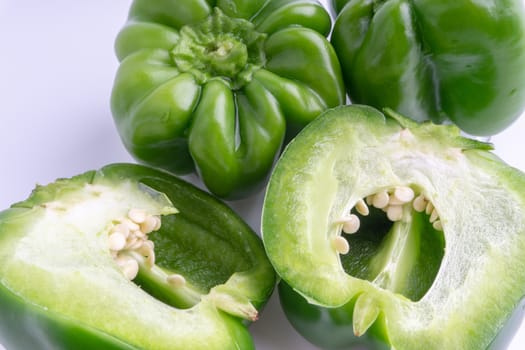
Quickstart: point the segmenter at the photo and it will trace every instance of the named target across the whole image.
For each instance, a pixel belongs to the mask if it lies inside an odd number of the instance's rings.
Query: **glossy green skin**
[[[383,113],[367,106],[352,105],[330,109],[305,128],[287,147],[273,171],[267,190],[262,213],[262,235],[268,257],[281,278],[279,293],[284,312],[294,328],[310,342],[327,349],[437,349],[504,349],[516,331],[524,316],[523,300],[525,293],[522,270],[525,266],[522,251],[525,245],[524,194],[525,174],[509,166],[490,153],[491,145],[460,136],[460,131],[453,125],[420,124],[389,111]],[[356,234],[343,235],[337,222],[357,200],[384,188],[409,183],[427,193],[435,193],[435,205],[445,223],[442,231],[434,230],[425,213],[412,213],[406,241],[392,240],[393,227],[401,223],[388,221],[379,209],[372,208]],[[376,279],[376,258],[396,246],[402,248],[384,265],[392,284],[382,285]],[[339,254],[333,246],[333,235],[345,236],[349,244],[349,253]],[[494,226],[484,232],[476,224],[480,216],[489,217]],[[469,200],[471,195],[486,191],[481,197],[494,196],[488,205]],[[499,206],[496,198],[501,198],[501,208],[509,202],[509,208],[494,213]],[[492,233],[499,237],[490,242]],[[469,192],[470,183],[476,190]],[[458,274],[464,276],[456,283]]]
[[[400,0],[377,1],[373,0],[332,0],[332,7],[338,14],[331,40],[340,59],[349,96],[353,102],[371,105],[378,108],[388,107],[416,120],[452,121],[469,135],[490,136],[503,130],[519,117],[525,108],[525,12],[522,0],[459,1],[421,0],[412,1]]]
[[[140,162],[181,174],[196,171],[210,191],[223,198],[239,198],[261,188],[283,144],[326,108],[336,106],[344,102],[345,94],[340,66],[334,50],[326,38],[331,28],[330,16],[317,0],[254,0],[196,1],[135,0],[131,6],[128,22],[116,39],[116,53],[121,64],[116,76],[111,101],[113,115],[122,140],[129,152]],[[194,28],[215,14],[218,10],[228,19],[215,21],[208,29],[182,39],[188,27]],[[225,57],[213,58],[221,46],[220,32],[231,32],[235,35],[232,53],[227,53]],[[187,49],[201,39],[208,42],[195,49]],[[233,30],[230,21],[243,20],[243,24]],[[248,58],[247,62],[243,44],[248,42]]]
[[[332,0],[329,5],[330,5],[330,9],[332,10],[335,15],[337,15],[342,9],[349,1],[350,0]]]
[[[335,308],[326,308],[311,304],[303,297],[297,293],[285,282],[281,281],[278,286],[279,299],[283,310],[288,320],[301,335],[310,342],[324,349],[355,349],[378,350],[387,350],[391,348],[385,343],[378,339],[382,339],[381,329],[377,327],[368,331],[365,335],[358,337],[354,336],[352,332],[352,323],[353,303],[349,303],[343,307]]]
[[[354,307],[354,300],[341,307],[333,308],[326,308],[309,303],[305,298],[296,292],[286,283],[286,282],[282,281],[278,284],[279,301],[288,320],[299,333],[310,342],[324,349],[386,350],[391,349],[383,324],[376,324],[363,335],[359,337],[354,336],[352,332],[352,315]],[[519,328],[525,315],[525,299],[520,304],[490,345],[486,350],[505,350],[508,346]]]
[[[262,308],[271,294],[275,284],[275,274],[265,255],[261,241],[246,223],[225,204],[196,187],[165,172],[139,165],[127,164],[113,164],[96,171],[87,172],[75,178],[89,183],[100,176],[110,181],[133,180],[166,194],[179,211],[176,218],[164,217],[161,230],[149,236],[155,242],[156,266],[182,273],[193,286],[204,293],[216,285],[225,283],[233,273],[240,273],[242,286],[233,286],[257,308]],[[61,314],[45,306],[26,299],[7,286],[0,276],[0,308],[2,312],[0,319],[0,338],[7,349],[140,349],[125,340],[92,327],[81,319]],[[10,208],[0,213],[0,242],[11,233],[17,234],[25,215],[30,215],[31,208],[47,202],[69,188],[57,186],[56,192],[36,190],[28,200],[15,204]],[[218,316],[231,339],[230,349],[253,349],[254,345],[245,321],[221,311]],[[155,294],[155,287],[144,284],[139,287],[151,294]],[[172,349],[180,348],[179,342],[188,340],[179,339],[174,335]],[[202,334],[195,333],[195,342],[202,345]],[[90,295],[89,298],[103,298],[103,295]]]

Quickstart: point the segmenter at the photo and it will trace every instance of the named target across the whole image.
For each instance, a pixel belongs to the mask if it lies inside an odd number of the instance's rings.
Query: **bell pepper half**
[[[115,46],[120,65],[116,75],[111,98],[112,113],[123,143],[132,156],[141,162],[179,174],[197,172],[208,189],[217,196],[230,199],[244,197],[263,186],[283,144],[325,109],[339,105],[346,99],[339,62],[326,36],[331,31],[331,19],[324,7],[315,0],[226,0],[222,1],[186,0],[173,1],[159,0],[134,0],[131,5],[128,21],[117,36]]]
[[[271,176],[263,206],[262,234],[268,257],[283,281],[278,288],[283,308],[293,326],[306,338],[319,346],[332,349],[366,345],[371,348],[404,349],[486,349],[505,340],[523,317],[523,305],[519,306],[525,292],[525,174],[509,166],[491,152],[491,145],[463,137],[456,125],[435,125],[430,122],[418,123],[389,110],[383,113],[369,106],[351,105],[328,110],[309,125],[288,145]]]
[[[265,303],[274,288],[275,274],[265,255],[261,240],[229,207],[205,192],[167,173],[140,165],[113,164],[96,171],[90,171],[69,179],[60,179],[46,186],[38,186],[27,200],[16,204],[0,213],[0,338],[7,349],[251,349],[255,346],[246,325],[258,318],[258,311]]]
[[[332,8],[338,13],[331,40],[340,60],[347,91],[352,102],[382,108],[390,108],[418,121],[425,120],[453,122],[469,135],[490,136],[505,129],[525,111],[525,10],[523,0],[455,1],[429,0],[389,0],[385,1],[369,0],[332,0]]]

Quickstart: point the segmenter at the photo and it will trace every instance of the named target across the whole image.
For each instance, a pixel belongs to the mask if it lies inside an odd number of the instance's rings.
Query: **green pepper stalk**
[[[271,177],[264,202],[262,220],[262,234],[268,257],[282,280],[279,289],[283,308],[293,326],[310,341],[325,348],[345,348],[365,344],[373,348],[418,349],[486,349],[502,340],[497,335],[508,332],[507,323],[514,325],[523,317],[523,308],[518,306],[525,294],[525,174],[507,165],[491,153],[491,145],[460,136],[460,131],[455,125],[436,125],[429,122],[419,124],[390,110],[383,113],[368,106],[350,105],[329,110],[306,127],[286,148]]]
[[[338,13],[331,40],[341,63],[346,87],[351,101],[380,108],[391,108],[413,119],[453,122],[469,135],[490,136],[502,131],[515,121],[525,110],[525,27],[525,11],[523,0],[457,1],[427,0],[390,0],[386,1],[368,0],[332,0],[332,8]]]
[[[210,195],[167,173],[138,165],[115,164],[68,179],[61,179],[46,186],[38,186],[28,199],[0,213],[0,340],[9,349],[254,349],[254,344],[245,325],[257,319],[259,311],[273,290],[276,277],[267,259],[260,239],[231,209]]]
[[[331,19],[325,9],[315,0],[227,1],[194,1],[135,0],[131,6],[127,23],[117,36],[115,46],[120,65],[115,79],[111,100],[112,113],[123,143],[132,156],[141,162],[179,174],[197,172],[208,189],[217,196],[230,199],[243,197],[262,187],[284,143],[327,108],[339,105],[346,99],[340,67],[335,52],[326,37],[331,28]]]

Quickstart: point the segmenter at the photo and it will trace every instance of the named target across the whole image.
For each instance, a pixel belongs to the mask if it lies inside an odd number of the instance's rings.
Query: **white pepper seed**
[[[144,241],[139,247],[135,249],[136,252],[145,257],[147,257],[153,254],[154,254],[154,252],[151,246],[151,245],[145,243],[148,241]]]
[[[128,217],[134,222],[138,224],[143,223],[146,219],[147,214],[146,213],[144,210],[138,209],[130,209],[128,213]]]
[[[403,216],[403,207],[400,205],[391,205],[387,207],[387,209],[386,214],[389,220],[394,221],[394,222],[397,221],[401,220]]]
[[[118,232],[122,234],[127,238],[130,232],[129,228],[127,225],[120,223],[119,223],[112,228],[112,232]]]
[[[136,260],[132,259],[121,269],[126,277],[130,280],[131,280],[135,279],[138,274],[139,268],[138,262]]]
[[[119,251],[123,249],[126,245],[126,238],[123,233],[116,231],[118,232],[111,233],[108,237],[108,243],[109,249],[115,251]]]
[[[360,225],[360,221],[356,214],[350,214],[349,216],[344,218],[343,227],[343,232],[350,234],[356,233],[359,229]]]
[[[381,209],[386,207],[388,205],[389,199],[389,193],[388,195],[387,191],[383,191],[374,195],[372,202],[372,205],[377,208]]]
[[[171,274],[173,275],[169,275],[166,279],[167,283],[175,287],[182,287],[186,284],[186,280],[183,275],[177,274]]]
[[[434,208],[433,203],[429,201],[426,206],[425,211],[426,214],[429,215],[431,214]]]
[[[412,204],[413,207],[415,211],[420,212],[424,212],[427,205],[427,202],[424,196],[424,195],[421,194],[415,198]]]
[[[131,257],[123,254],[117,256],[115,260],[117,264],[126,277],[130,280],[133,280],[137,275],[139,270],[139,266],[137,261]]]
[[[126,245],[126,249],[131,250],[136,250],[140,248],[144,243],[144,240],[140,238],[136,238],[133,242],[131,242]]]
[[[126,249],[129,249],[129,247],[135,244],[138,239],[137,237],[133,235],[129,235],[126,241]]]
[[[347,254],[349,251],[349,246],[348,241],[344,238],[340,236],[335,236],[332,240],[332,244],[335,250],[340,254]]]
[[[355,208],[358,213],[364,216],[370,215],[369,214],[369,209],[367,205],[363,199],[359,199],[356,203]]]
[[[148,256],[146,258],[146,265],[151,268],[155,263],[155,254],[153,250],[152,250]]]
[[[436,210],[434,209],[433,209],[430,215],[429,221],[432,223],[436,221],[439,217],[439,216]]]
[[[405,204],[405,202],[399,199],[394,195],[392,194],[389,199],[388,205],[401,205]]]
[[[132,259],[130,256],[121,254],[118,254],[116,258],[115,257],[115,261],[119,267],[121,267],[125,266],[128,262],[128,260]]]
[[[161,227],[161,220],[159,216],[154,216],[155,221],[155,225],[153,229],[153,231],[158,231]]]
[[[147,234],[152,232],[155,228],[157,224],[157,219],[156,221],[155,216],[148,216],[140,225],[140,230],[145,233]]]
[[[142,243],[150,248],[148,249],[154,250],[154,242],[150,240],[147,240]]]
[[[395,188],[393,196],[397,199],[403,203],[407,203],[411,201],[414,197],[414,191],[409,187],[404,186],[400,186]]]
[[[437,220],[432,223],[433,228],[438,231],[443,231],[442,222],[439,220]]]
[[[131,233],[133,235],[138,238],[145,238],[146,236],[146,234],[139,229],[140,230],[136,230]]]
[[[140,226],[136,223],[129,219],[125,218],[123,219],[122,220],[122,224],[126,225],[130,231],[135,231],[140,229]]]

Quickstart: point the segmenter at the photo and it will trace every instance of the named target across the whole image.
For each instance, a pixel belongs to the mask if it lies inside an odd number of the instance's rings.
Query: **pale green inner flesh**
[[[354,277],[370,281],[379,287],[400,294],[414,301],[421,299],[431,286],[438,272],[444,253],[444,241],[443,232],[434,229],[428,219],[428,215],[424,213],[418,213],[412,210],[411,217],[408,221],[390,221],[382,210],[370,207],[370,214],[366,216],[359,215],[361,226],[357,233],[349,235],[343,234],[349,243],[350,251],[346,254],[341,255],[341,261],[346,273]]]

